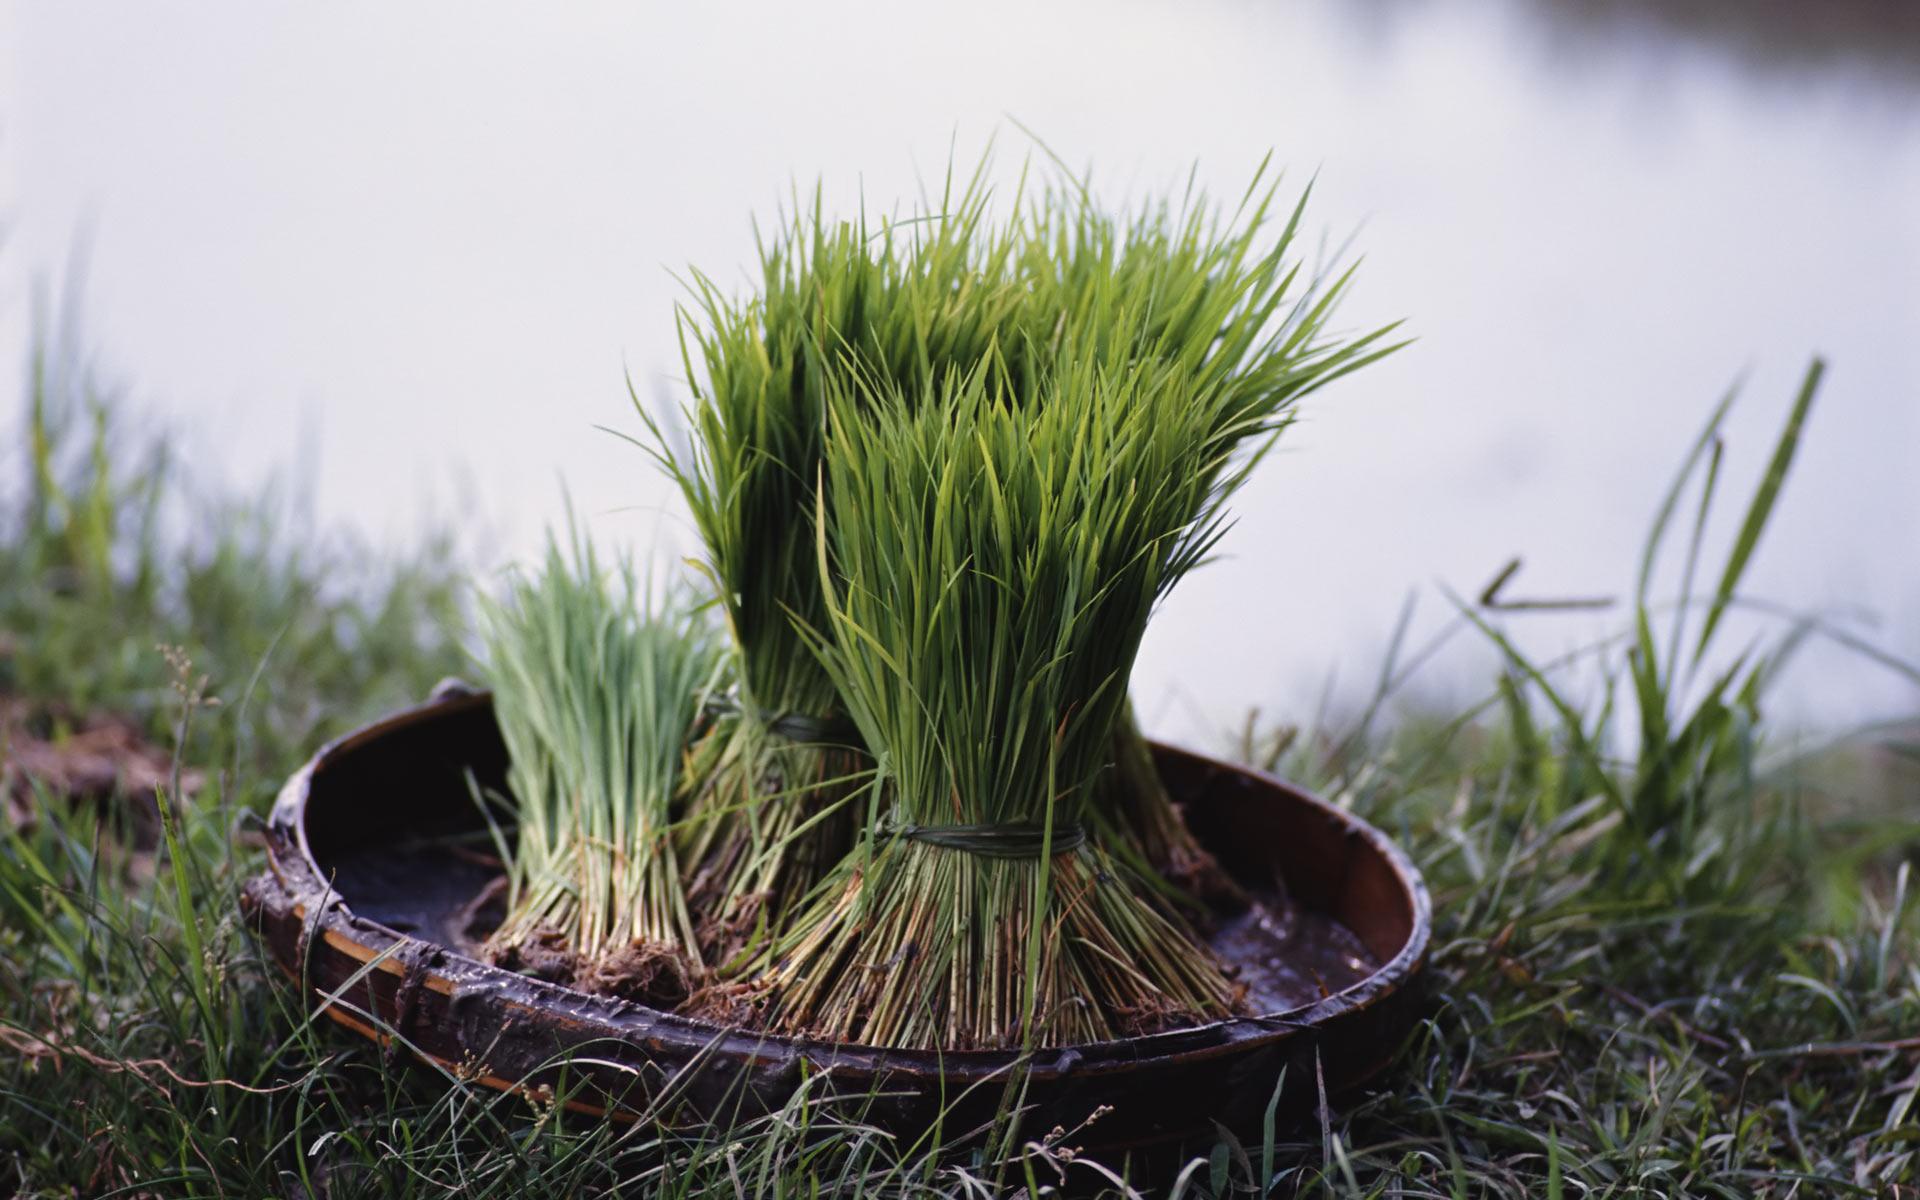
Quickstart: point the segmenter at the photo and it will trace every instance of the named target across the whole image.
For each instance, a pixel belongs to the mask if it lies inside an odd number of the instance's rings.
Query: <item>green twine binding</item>
[[[981,857],[1012,860],[1039,859],[1050,852],[1055,856],[1071,852],[1087,841],[1086,828],[1078,822],[1053,826],[1050,839],[1047,826],[1025,822],[1000,824],[970,824],[927,826],[907,824],[893,824],[883,828],[884,833]]]
[[[887,823],[882,828],[882,833],[986,858],[1010,860],[1037,860],[1050,852],[1056,856],[1072,852],[1087,842],[1086,826],[1074,822],[1053,826],[1049,839],[1047,826],[1026,822],[999,824],[962,824],[929,826]],[[842,745],[858,748],[862,745],[857,728],[845,718],[830,718],[792,712],[772,713],[761,710],[756,714],[761,724],[775,735],[796,743]],[[704,707],[709,717],[747,712],[736,695],[730,693],[711,696]]]
[[[826,717],[794,712],[773,712],[755,709],[754,715],[760,725],[776,736],[795,743],[845,746],[858,749],[863,747],[856,725],[843,718]],[[703,708],[708,716],[714,717],[748,712],[736,696],[729,693],[710,696]]]

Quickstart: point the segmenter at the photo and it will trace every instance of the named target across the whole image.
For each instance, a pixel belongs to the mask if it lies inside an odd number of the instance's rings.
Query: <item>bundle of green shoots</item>
[[[1207,553],[1221,530],[1221,503],[1241,470],[1229,461],[1239,439],[1273,431],[1215,429],[1207,385],[1180,364],[1139,363],[1124,344],[1100,350],[1075,338],[1034,395],[1010,395],[990,369],[950,375],[916,395],[860,373],[830,390],[817,514],[827,624],[808,636],[877,764],[859,844],[801,910],[759,966],[772,1028],[887,1046],[968,1048],[1098,1041],[1231,1014],[1237,988],[1192,934],[1147,900],[1145,885],[1087,834],[1125,702],[1125,683],[1154,604]]]
[[[814,546],[814,491],[820,462],[825,390],[847,361],[911,387],[978,365],[1009,332],[1022,301],[1010,266],[1014,242],[1004,230],[990,243],[979,236],[987,205],[982,174],[944,199],[943,219],[902,230],[826,224],[816,200],[810,217],[798,213],[762,251],[762,292],[741,303],[696,273],[694,311],[682,313],[682,347],[695,397],[687,412],[692,444],[677,452],[656,425],[650,449],[681,487],[707,550],[701,568],[714,585],[732,639],[737,693],[695,753],[681,841],[690,903],[703,917],[702,942],[717,961],[735,960],[777,930],[791,908],[852,845],[857,820],[847,801],[867,761],[846,723],[837,690],[799,633],[825,624]]]
[[[503,963],[592,990],[673,1003],[696,990],[706,973],[683,890],[669,822],[685,747],[720,662],[719,645],[702,616],[678,597],[660,598],[626,565],[609,571],[576,529],[568,551],[551,538],[541,571],[516,578],[504,600],[482,602],[484,672],[494,691],[494,709],[511,761],[509,779],[520,831],[509,860],[507,917],[489,940],[492,954]]]
[[[1084,184],[1067,179],[1028,199],[1024,177],[1007,223],[991,222],[985,164],[914,219],[880,226],[826,223],[817,197],[762,244],[762,293],[739,302],[696,274],[696,304],[681,326],[694,399],[688,410],[692,447],[676,455],[655,428],[655,450],[684,491],[708,550],[704,565],[726,608],[739,662],[738,712],[719,726],[701,755],[686,847],[693,907],[711,917],[710,950],[744,963],[743,950],[778,930],[791,906],[851,844],[855,828],[844,806],[864,757],[848,747],[838,694],[797,632],[824,628],[821,584],[810,551],[826,391],[859,375],[888,383],[911,401],[957,373],[987,372],[1008,397],[1036,399],[1069,347],[1185,370],[1222,446],[1257,440],[1305,394],[1389,351],[1384,329],[1350,341],[1329,337],[1324,327],[1350,276],[1303,278],[1293,254],[1304,194],[1276,235],[1268,233],[1278,186],[1262,165],[1238,207],[1224,216],[1194,190],[1119,220],[1098,208]],[[1125,859],[1171,881],[1162,897],[1221,899],[1233,889],[1192,837],[1160,783],[1140,729],[1128,714],[1118,727],[1099,820],[1103,839]]]
[[[1207,428],[1225,452],[1212,470],[1220,473],[1244,443],[1243,465],[1263,454],[1304,396],[1397,350],[1392,325],[1346,339],[1330,335],[1326,326],[1353,278],[1353,266],[1333,275],[1306,274],[1293,254],[1310,188],[1302,192],[1277,232],[1269,234],[1280,184],[1263,161],[1234,210],[1224,214],[1190,184],[1180,198],[1153,201],[1122,222],[1094,205],[1084,181],[1055,185],[1035,204],[1022,248],[1023,271],[1036,302],[1063,314],[1056,328],[1099,350],[1125,343],[1133,362],[1165,364],[1190,374],[1190,402],[1212,415]],[[1171,894],[1218,902],[1238,899],[1237,889],[1193,838],[1161,783],[1144,737],[1129,707],[1117,728],[1111,766],[1099,782],[1112,801],[1101,813],[1109,845],[1174,884]],[[1219,480],[1229,492],[1245,477],[1244,469]]]

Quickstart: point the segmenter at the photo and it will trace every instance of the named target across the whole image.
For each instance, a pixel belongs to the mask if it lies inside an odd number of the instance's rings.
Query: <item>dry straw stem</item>
[[[509,915],[490,941],[493,954],[508,963],[598,990],[675,1001],[697,986],[704,973],[670,832],[670,811],[685,747],[719,663],[718,644],[699,614],[676,598],[661,599],[625,564],[608,571],[576,528],[568,550],[551,538],[541,571],[514,579],[506,599],[482,604],[485,672],[493,687],[495,712],[511,759],[509,781],[517,807],[520,835],[510,866]]]

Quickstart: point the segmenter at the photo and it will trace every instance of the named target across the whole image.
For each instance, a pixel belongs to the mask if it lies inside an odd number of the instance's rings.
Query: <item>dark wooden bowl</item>
[[[248,883],[241,908],[272,957],[327,1016],[366,1037],[400,1044],[499,1089],[556,1089],[571,1108],[694,1123],[736,1120],[778,1109],[804,1085],[817,1091],[822,1071],[838,1094],[867,1097],[863,1120],[902,1134],[967,1131],[989,1122],[1017,1080],[1031,1133],[1078,1126],[1100,1105],[1111,1109],[1074,1141],[1087,1149],[1142,1148],[1215,1135],[1215,1123],[1256,1132],[1277,1090],[1281,1119],[1310,1113],[1319,1100],[1371,1077],[1391,1060],[1418,1014],[1417,988],[1430,941],[1430,897],[1408,857],[1367,823],[1277,779],[1170,747],[1154,748],[1162,774],[1200,839],[1242,884],[1259,893],[1284,880],[1292,915],[1280,920],[1230,922],[1214,945],[1254,981],[1254,994],[1286,996],[1269,1014],[1110,1042],[1036,1051],[1025,1063],[1007,1051],[929,1052],[816,1042],[728,1028],[519,976],[461,952],[474,901],[498,869],[451,847],[447,836],[481,825],[469,780],[500,788],[507,761],[487,695],[455,689],[331,742],[288,781],[269,819],[269,869]],[[1326,960],[1331,945],[1345,956],[1352,982],[1294,967]]]

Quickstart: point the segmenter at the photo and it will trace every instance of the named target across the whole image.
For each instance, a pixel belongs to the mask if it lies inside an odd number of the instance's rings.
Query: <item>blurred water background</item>
[[[1726,468],[1731,500],[1758,473],[1810,354],[1833,364],[1784,507],[1753,572],[1751,591],[1920,656],[1920,9],[1896,0],[1557,0],[1136,3],[569,7],[566,19],[506,5],[216,2],[182,6],[11,4],[0,8],[0,353],[20,363],[34,323],[34,281],[53,294],[83,278],[86,339],[138,408],[180,433],[208,487],[295,478],[316,517],[401,545],[429,522],[452,523],[480,564],[522,554],[562,512],[560,477],[601,535],[687,553],[692,536],[643,457],[595,425],[637,429],[625,386],[663,407],[683,394],[671,315],[685,263],[742,283],[753,250],[749,218],[819,176],[837,204],[889,211],[993,135],[1009,172],[1029,150],[1017,117],[1117,198],[1179,183],[1192,163],[1216,192],[1235,195],[1269,148],[1301,184],[1318,173],[1310,225],[1367,256],[1345,320],[1357,328],[1404,316],[1416,346],[1319,397],[1243,497],[1224,559],[1182,585],[1157,619],[1135,680],[1151,725],[1189,739],[1235,723],[1250,705],[1286,720],[1363,700],[1404,600],[1415,594],[1414,641],[1447,621],[1440,584],[1470,595],[1516,554],[1515,596],[1617,595],[1631,584],[1639,544],[1668,475],[1719,395],[1743,378]],[[1844,651],[1815,648],[1790,678],[1780,709],[1792,722],[1831,727],[1916,708],[1913,685]],[[1491,655],[1464,639],[1444,651],[1411,694],[1474,696],[1488,681]],[[1619,616],[1590,613],[1519,621],[1523,641],[1543,654],[1580,644]],[[0,388],[0,424],[13,437],[22,390]],[[0,487],[23,459],[5,448]]]

